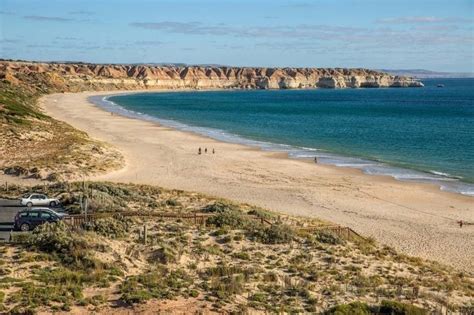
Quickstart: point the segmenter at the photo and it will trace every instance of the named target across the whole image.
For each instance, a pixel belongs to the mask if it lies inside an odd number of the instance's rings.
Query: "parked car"
[[[48,208],[28,208],[30,209],[25,209],[17,213],[14,219],[14,230],[28,231],[32,230],[39,225],[43,224],[47,222],[57,222],[62,219],[68,214],[57,212]]]
[[[28,194],[24,196],[21,200],[21,205],[28,206],[28,207],[37,206],[46,206],[55,207],[59,205],[60,201],[57,199],[52,198],[48,198],[46,195],[42,194],[32,193],[34,194]]]

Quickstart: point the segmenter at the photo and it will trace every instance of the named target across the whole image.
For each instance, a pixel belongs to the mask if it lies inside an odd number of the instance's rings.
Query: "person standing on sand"
[[[215,154],[215,151],[213,147],[212,152],[212,154]]]
[[[199,147],[198,152],[199,155],[201,155],[201,147]]]
[[[205,148],[205,153],[207,153],[207,148]]]
[[[318,161],[317,157],[314,157],[314,161],[317,165]]]

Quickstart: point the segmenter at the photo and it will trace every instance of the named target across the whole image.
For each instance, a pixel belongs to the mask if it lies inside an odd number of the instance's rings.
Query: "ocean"
[[[318,163],[357,168],[368,174],[390,175],[399,180],[434,183],[444,190],[474,196],[474,79],[425,79],[423,88],[335,89],[287,90],[237,90],[145,93],[91,98],[93,102],[106,109],[125,115],[158,122],[164,125],[209,136],[219,140],[259,147],[264,150],[288,152],[291,158],[318,158]],[[445,85],[441,89],[438,84]]]

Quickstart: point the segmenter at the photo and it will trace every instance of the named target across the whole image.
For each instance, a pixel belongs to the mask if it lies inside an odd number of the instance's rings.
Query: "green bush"
[[[46,223],[36,228],[32,233],[29,243],[30,246],[41,251],[51,254],[65,265],[73,268],[84,269],[94,269],[103,267],[102,264],[95,259],[90,254],[90,244],[85,238],[80,235],[80,231],[73,231],[71,227],[60,221],[56,223]]]
[[[174,271],[170,271],[166,269],[158,269],[136,276],[130,276],[120,285],[121,300],[128,304],[140,303],[152,298],[163,299],[171,299],[174,297],[182,294],[183,289],[187,288],[192,285],[193,281],[191,277],[184,271],[179,269]]]
[[[153,252],[150,257],[149,261],[152,262],[158,261],[162,264],[167,264],[178,261],[177,260],[177,255],[175,251],[170,248],[166,246],[164,246],[154,251]]]
[[[425,310],[416,306],[395,301],[393,301],[383,300],[379,309],[379,313],[381,314],[394,315],[424,315],[429,313]]]
[[[290,226],[282,224],[275,224],[268,227],[265,227],[261,225],[254,227],[250,233],[250,237],[265,244],[277,244],[288,243],[295,239],[295,232]]]
[[[248,212],[249,215],[253,215],[259,218],[267,219],[271,219],[274,215],[267,211],[261,209],[255,208]]]
[[[250,260],[250,256],[249,253],[245,252],[240,252],[233,254],[233,257],[243,260]]]
[[[267,301],[267,294],[261,292],[257,292],[249,297],[249,300],[262,303]]]
[[[30,282],[21,285],[21,290],[13,293],[9,298],[10,302],[18,304],[17,306],[23,309],[26,308],[32,311],[38,307],[43,306],[50,306],[54,303],[70,304],[75,301],[82,299],[82,287],[74,283],[55,285],[46,284],[36,285]]]
[[[353,302],[351,303],[338,305],[327,310],[324,314],[329,315],[368,315],[372,314],[372,312],[370,308],[366,303],[358,302]]]
[[[389,301],[385,300],[379,305],[370,306],[365,303],[359,302],[354,302],[347,304],[343,304],[335,306],[324,312],[324,314],[345,315],[368,315],[372,314],[383,315],[424,315],[428,314],[426,310],[420,308],[413,305],[403,303],[395,301]]]
[[[234,204],[228,202],[220,201],[216,201],[215,203],[208,205],[203,208],[202,209],[203,212],[216,213],[222,213],[232,211],[239,211],[239,207]]]
[[[228,227],[236,229],[240,229],[245,228],[249,225],[249,220],[242,215],[243,214],[238,211],[233,210],[229,210],[224,212],[218,212],[215,216],[208,218],[207,223],[214,226],[219,227]]]
[[[176,199],[172,199],[173,198],[166,200],[165,204],[172,207],[176,207],[181,205],[180,204]]]
[[[342,239],[339,237],[330,232],[326,231],[319,231],[314,234],[316,240],[321,243],[324,243],[333,245],[342,244],[344,243]]]
[[[113,238],[118,238],[125,237],[129,233],[131,224],[130,220],[128,220],[121,216],[118,216],[114,218],[105,218],[87,222],[82,225],[85,230],[93,231],[97,233],[106,237]]]
[[[229,299],[236,294],[241,294],[244,290],[244,285],[245,277],[240,274],[233,276],[214,278],[211,283],[210,287],[210,291],[218,298],[222,300],[226,300]]]

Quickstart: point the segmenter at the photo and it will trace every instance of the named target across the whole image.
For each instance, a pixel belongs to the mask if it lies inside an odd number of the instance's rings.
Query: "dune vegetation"
[[[442,310],[473,312],[474,280],[472,274],[461,273],[439,264],[399,254],[391,248],[377,244],[372,239],[349,239],[324,229],[309,231],[306,226],[326,226],[325,222],[282,215],[245,204],[239,204],[199,194],[142,185],[89,182],[74,182],[32,187],[10,186],[8,191],[0,190],[0,197],[14,197],[31,190],[57,196],[70,213],[81,212],[80,200],[89,199],[89,215],[102,213],[103,217],[75,226],[63,222],[42,225],[32,233],[14,235],[14,243],[0,247],[0,308],[2,312],[31,313],[42,311],[137,312],[149,309],[191,313],[309,313],[332,314],[427,314]],[[168,213],[206,216],[206,221],[165,217]]]
[[[0,168],[5,174],[30,178],[53,180],[75,178],[119,168],[123,165],[123,158],[119,152],[106,144],[92,139],[85,133],[73,128],[68,124],[56,120],[44,114],[38,104],[38,97],[52,91],[46,84],[19,85],[6,80],[0,80]]]

